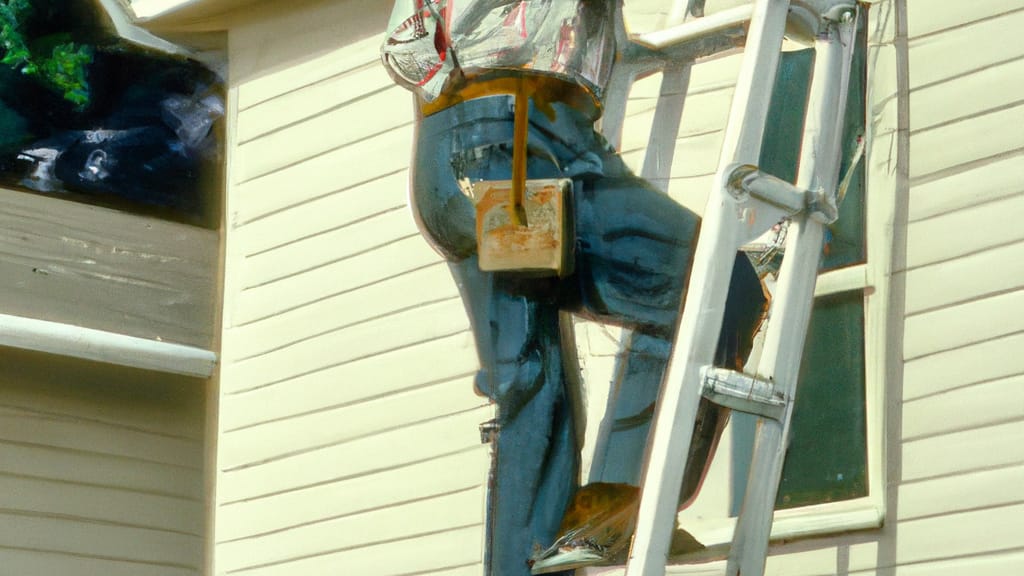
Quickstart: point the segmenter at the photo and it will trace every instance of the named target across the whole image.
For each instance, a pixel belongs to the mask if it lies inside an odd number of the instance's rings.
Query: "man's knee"
[[[531,346],[513,359],[499,359],[478,371],[474,384],[477,392],[491,399],[497,404],[499,423],[514,419],[537,393],[544,384],[545,370],[544,353],[535,346]]]
[[[666,333],[673,329],[678,312],[698,221],[696,215],[634,177],[589,182],[577,204],[577,269],[584,310],[597,317],[659,333]]]

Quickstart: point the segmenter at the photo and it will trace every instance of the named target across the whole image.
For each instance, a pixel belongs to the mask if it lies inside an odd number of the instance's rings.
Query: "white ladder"
[[[705,209],[677,335],[657,406],[642,485],[639,516],[625,576],[660,576],[664,573],[693,426],[701,398],[760,417],[744,502],[736,525],[726,572],[729,576],[760,576],[764,570],[775,500],[784,461],[800,363],[812,303],[825,226],[837,217],[835,196],[840,164],[841,131],[857,17],[857,4],[852,0],[787,0],[761,0],[710,16],[686,20],[703,12],[703,0],[688,0],[684,10],[680,1],[672,13],[681,24],[639,38],[650,48],[673,55],[670,64],[619,34],[625,55],[609,86],[603,131],[611,142],[618,141],[628,89],[637,76],[665,66],[663,85],[685,89],[692,60],[732,47],[741,36],[736,30],[747,24],[745,50],[720,157],[715,184]],[[735,252],[763,233],[785,216],[792,216],[757,375],[747,375],[711,366],[721,326]],[[787,20],[791,30],[811,38],[816,50],[796,186],[756,169]],[[680,97],[661,97],[642,175],[656,182],[665,182],[683,101]],[[617,8],[618,28],[622,32],[621,5]]]

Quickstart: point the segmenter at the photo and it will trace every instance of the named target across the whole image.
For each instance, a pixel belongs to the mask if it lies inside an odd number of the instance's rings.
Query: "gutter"
[[[136,25],[160,33],[165,31],[169,33],[222,31],[226,28],[228,20],[241,9],[251,7],[262,0],[97,0],[103,3],[118,4],[121,12],[129,15],[130,20]]]
[[[135,0],[130,3],[130,11],[134,12],[134,17],[141,21],[155,20],[199,4],[211,4],[205,0]],[[108,1],[118,1],[116,0],[105,0]]]
[[[99,9],[106,13],[115,34],[126,41],[142,47],[167,54],[185,57],[201,62],[224,79],[226,75],[226,39],[223,18],[216,18],[251,0],[134,0],[94,0]]]
[[[191,51],[164,39],[141,27],[136,24],[137,16],[122,0],[96,0],[109,17],[118,36],[135,44],[166,53],[187,56],[192,56]],[[141,3],[150,4],[186,4],[190,2],[181,0],[149,0]]]

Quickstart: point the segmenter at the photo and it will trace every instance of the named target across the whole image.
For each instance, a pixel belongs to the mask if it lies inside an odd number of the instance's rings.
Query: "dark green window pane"
[[[776,504],[777,509],[851,499],[867,495],[863,294],[858,291],[820,298],[816,301],[808,331],[790,434],[791,439],[783,471]],[[733,413],[733,485],[731,514],[737,515],[745,491],[755,428],[756,418],[745,414]]]
[[[863,295],[858,291],[818,299],[813,312],[806,342],[791,430],[791,438],[778,495],[777,508],[787,508],[809,504],[851,499],[867,495],[864,335]]]
[[[772,96],[759,163],[760,169],[795,184],[798,167],[805,114],[808,102],[809,81],[814,61],[814,50],[808,49],[782,54]],[[823,257],[820,269],[826,271],[864,262],[865,256],[864,228],[865,220],[864,161],[860,161],[854,168],[840,208],[840,219],[827,228]],[[846,111],[844,116],[840,178],[847,174],[865,128],[865,113],[866,35],[862,26],[857,38],[859,45],[853,56]],[[778,262],[769,268],[777,268]]]
[[[855,498],[867,495],[863,295],[859,291],[817,299],[805,347],[789,448],[775,507],[786,508]],[[759,160],[762,170],[795,183],[810,76],[814,58],[813,50],[783,53],[774,87],[765,134],[765,145]],[[865,216],[864,161],[855,166],[840,208],[840,219],[828,227],[820,270],[825,271],[865,262]],[[865,127],[866,32],[862,17],[852,64],[842,137],[843,149],[840,178],[847,173]],[[735,412],[732,417],[733,444],[732,515],[738,514],[746,486],[757,418]],[[758,264],[761,273],[776,273],[781,262],[781,253]]]
[[[795,184],[808,95],[809,79],[815,53],[811,48],[799,51],[782,53],[774,86],[763,140],[764,144],[759,159],[759,166],[763,171]]]
[[[829,270],[864,262],[865,258],[864,226],[865,222],[865,200],[864,179],[865,163],[861,161],[854,167],[845,195],[839,207],[840,219],[828,227],[821,270]],[[857,38],[859,44],[853,55],[842,140],[843,146],[842,161],[839,174],[841,179],[850,169],[850,162],[854,157],[860,139],[864,133],[865,120],[866,34],[862,25]]]

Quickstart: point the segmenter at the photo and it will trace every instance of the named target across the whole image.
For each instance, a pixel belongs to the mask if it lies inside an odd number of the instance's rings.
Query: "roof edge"
[[[154,34],[136,23],[136,16],[130,7],[122,0],[95,0],[107,15],[110,20],[117,35],[123,39],[136,44],[170,54],[191,55],[189,50]]]

